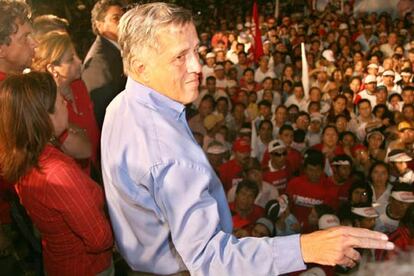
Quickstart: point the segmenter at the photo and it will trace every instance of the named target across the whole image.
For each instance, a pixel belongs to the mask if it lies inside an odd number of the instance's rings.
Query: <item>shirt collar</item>
[[[139,102],[154,110],[168,115],[178,120],[185,115],[185,106],[182,104],[169,98],[166,96],[128,77],[125,92]]]

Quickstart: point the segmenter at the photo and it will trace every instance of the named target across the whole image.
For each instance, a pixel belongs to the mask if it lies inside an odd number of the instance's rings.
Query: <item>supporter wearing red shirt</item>
[[[263,175],[263,180],[269,183],[274,186],[278,189],[279,194],[284,194],[286,189],[287,183],[290,175],[288,169],[286,165],[287,149],[283,142],[277,139],[270,142],[268,148],[269,153],[270,151],[270,159],[268,163],[267,169],[265,171]]]
[[[335,191],[332,190],[333,183],[329,178],[325,176],[323,172],[324,156],[319,150],[309,149],[305,154],[304,169],[304,173],[301,175],[290,180],[287,187],[287,193],[292,203],[292,212],[298,220],[302,226],[302,232],[308,232],[310,229],[308,221],[308,217],[313,206],[321,204],[326,204],[333,207],[335,198]]]
[[[231,187],[239,182],[241,178],[241,174],[248,164],[250,156],[251,149],[250,144],[248,140],[243,138],[237,138],[233,145],[234,158],[223,164],[219,168],[219,175],[225,191],[227,193]]]
[[[235,201],[229,204],[232,213],[233,227],[236,229],[244,229],[250,231],[253,226],[258,219],[264,215],[264,209],[254,204],[254,202],[258,194],[259,190],[255,182],[247,180],[242,180],[238,185],[236,190],[236,194]]]
[[[334,184],[333,189],[337,189],[338,199],[341,204],[342,203],[348,202],[349,195],[349,191],[354,179],[352,175],[352,159],[346,154],[335,156],[331,165],[333,172],[333,182]]]
[[[104,196],[101,188],[86,175],[72,159],[64,154],[54,146],[56,139],[68,126],[68,113],[64,99],[57,90],[55,83],[50,74],[45,73],[32,72],[28,74],[11,76],[1,83],[0,87],[2,112],[2,116],[8,119],[0,121],[0,145],[8,144],[0,155],[0,161],[4,178],[10,183],[14,183],[18,195],[29,216],[40,233],[42,244],[45,271],[47,275],[95,275],[111,268],[113,241],[111,227],[104,213]],[[17,121],[22,123],[16,125]]]
[[[249,93],[252,92],[253,92],[257,93],[261,88],[261,84],[258,83],[254,81],[254,71],[252,68],[248,68],[244,70],[243,75],[243,76],[240,80],[240,86],[241,90],[242,88],[246,89]]]

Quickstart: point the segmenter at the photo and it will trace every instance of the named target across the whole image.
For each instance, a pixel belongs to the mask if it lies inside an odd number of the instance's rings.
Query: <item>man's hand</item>
[[[311,263],[316,263],[324,265],[341,265],[351,267],[353,267],[360,258],[360,254],[353,248],[362,248],[383,249],[390,250],[394,248],[394,244],[387,241],[388,237],[384,234],[372,231],[366,229],[340,226],[321,231],[313,232],[313,233],[301,235],[301,249],[304,262]]]

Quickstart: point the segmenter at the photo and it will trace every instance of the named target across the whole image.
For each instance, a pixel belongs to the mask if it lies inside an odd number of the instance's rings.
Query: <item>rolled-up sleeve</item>
[[[192,275],[277,275],[303,269],[305,268],[300,250],[299,235],[275,238],[249,238],[237,239],[230,233],[223,230],[223,220],[231,220],[223,192],[218,190],[220,186],[210,168],[200,167],[193,163],[184,161],[172,161],[165,164],[155,166],[152,170],[155,188],[155,198],[157,203],[167,219],[171,233],[174,246]],[[223,193],[222,202],[220,197],[216,196]]]

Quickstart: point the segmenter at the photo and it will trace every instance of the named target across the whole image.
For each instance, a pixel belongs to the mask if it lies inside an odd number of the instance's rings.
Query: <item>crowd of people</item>
[[[414,14],[408,11],[394,18],[386,13],[353,14],[353,2],[332,1],[322,11],[306,7],[299,13],[288,13],[282,9],[275,18],[273,1],[261,1],[257,18],[249,11],[228,16],[216,11],[218,18],[203,18],[198,24],[199,45],[197,54],[202,67],[199,79],[199,95],[193,103],[187,104],[185,112],[189,128],[221,182],[226,195],[233,221],[233,233],[237,238],[285,236],[343,225],[379,231],[387,234],[397,247],[395,251],[361,250],[363,262],[381,262],[392,258],[401,251],[411,251],[414,244]],[[98,0],[91,12],[92,29],[96,38],[82,62],[78,56],[68,20],[51,14],[31,17],[31,7],[20,1],[0,0],[0,165],[2,178],[0,184],[0,264],[9,272],[29,270],[50,275],[114,275],[114,238],[105,205],[100,159],[101,154],[100,137],[107,106],[126,86],[124,71],[130,71],[133,60],[123,61],[118,40],[118,23],[125,11],[125,3],[114,0]],[[320,266],[309,264],[308,269],[329,275],[354,273],[358,268]]]

